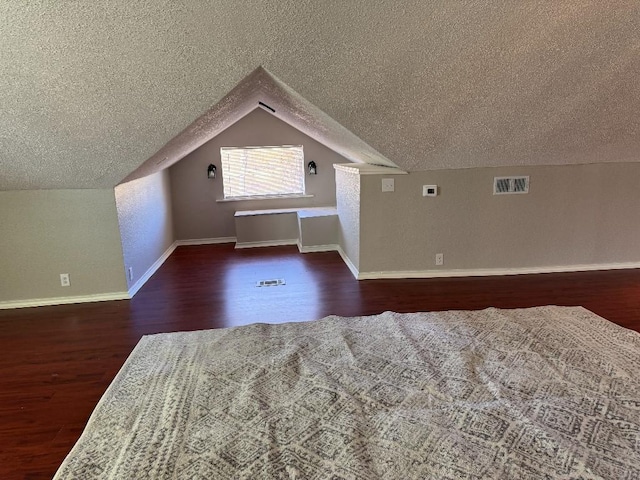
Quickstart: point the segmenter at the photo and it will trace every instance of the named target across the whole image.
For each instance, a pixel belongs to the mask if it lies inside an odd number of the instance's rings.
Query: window
[[[276,146],[272,147],[220,147],[223,181],[224,199],[253,197],[292,195],[305,195],[304,155],[302,146]]]

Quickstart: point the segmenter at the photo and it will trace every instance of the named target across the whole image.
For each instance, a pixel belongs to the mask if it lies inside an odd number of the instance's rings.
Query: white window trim
[[[229,202],[252,201],[282,199],[310,198],[315,196],[312,194],[293,194],[289,195],[276,195],[254,196],[239,197],[223,198],[217,199],[216,202],[220,203]]]

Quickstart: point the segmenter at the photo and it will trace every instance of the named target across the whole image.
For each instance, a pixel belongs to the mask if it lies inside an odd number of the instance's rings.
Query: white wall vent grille
[[[529,176],[519,176],[517,177],[494,177],[494,187],[493,191],[494,195],[505,194],[526,194],[529,190]]]

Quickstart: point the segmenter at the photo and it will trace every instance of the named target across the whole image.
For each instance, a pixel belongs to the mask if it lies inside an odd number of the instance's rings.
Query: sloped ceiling
[[[226,129],[241,118],[261,105],[267,111],[350,160],[359,163],[368,163],[393,167],[398,167],[383,156],[276,78],[262,67],[258,67],[220,101],[172,139],[150,158],[125,178],[125,182],[154,173],[175,163]]]
[[[0,2],[0,189],[63,188],[99,188],[115,186],[223,98],[259,65],[388,160],[407,170],[509,165],[636,161],[640,159],[640,5],[636,0],[484,1],[359,1],[263,0],[259,2],[140,0],[106,0],[99,2]]]

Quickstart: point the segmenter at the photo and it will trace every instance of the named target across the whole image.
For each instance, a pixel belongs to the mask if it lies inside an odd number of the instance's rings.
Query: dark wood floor
[[[300,255],[295,247],[235,250],[232,245],[179,247],[132,300],[0,311],[0,479],[47,479],[51,477],[80,434],[93,408],[141,336],[152,333],[227,327],[259,322],[309,321],[331,314],[347,316],[374,314],[387,310],[405,312],[456,309],[479,309],[491,306],[509,308],[545,305],[581,305],[618,324],[640,331],[640,270],[457,279],[355,281],[336,252]],[[285,278],[285,286],[257,288],[256,281]]]

